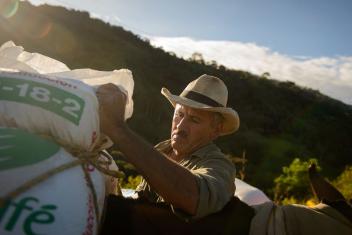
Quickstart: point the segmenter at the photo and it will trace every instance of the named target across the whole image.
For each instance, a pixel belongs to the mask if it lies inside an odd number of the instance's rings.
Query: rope
[[[92,192],[94,205],[95,215],[97,219],[96,234],[98,234],[99,228],[100,227],[98,222],[99,218],[100,218],[99,213],[98,201],[96,191],[93,184],[92,180],[88,171],[87,165],[83,164],[81,166],[84,173],[87,184],[91,191]]]
[[[33,187],[34,186],[44,181],[50,177],[54,175],[63,171],[79,165],[83,163],[79,160],[77,160],[62,165],[58,167],[51,169],[48,171],[26,182],[14,190],[7,194],[3,197],[0,198],[0,207],[3,207],[4,203],[9,200],[10,200],[27,191]]]
[[[97,144],[91,152],[83,151],[80,149],[67,147],[67,145],[56,141],[56,142],[68,151],[73,157],[78,159],[73,161],[59,166],[49,170],[38,176],[31,179],[23,184],[4,196],[5,197],[0,197],[0,208],[5,206],[5,203],[25,192],[44,181],[57,174],[71,168],[81,165],[83,171],[89,188],[93,196],[95,215],[98,222],[99,218],[99,213],[97,195],[90,175],[88,171],[87,166],[89,164],[95,167],[99,171],[106,175],[108,175],[118,179],[124,177],[124,173],[120,171],[110,170],[109,166],[113,161],[112,157],[108,153],[103,150],[109,146],[111,146],[111,142],[107,136],[102,135],[100,139]],[[117,188],[118,195],[122,195],[121,188],[118,181]],[[43,136],[44,138],[48,138],[52,140],[50,136]],[[99,225],[97,221],[97,228],[99,228]]]

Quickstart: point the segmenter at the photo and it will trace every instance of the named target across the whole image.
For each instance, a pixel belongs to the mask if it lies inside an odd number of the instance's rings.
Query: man
[[[164,87],[161,92],[171,103],[175,109],[172,124],[170,140],[160,143],[154,148],[129,129],[124,120],[125,95],[115,86],[111,84],[100,87],[97,93],[100,105],[100,115],[102,132],[108,135],[126,157],[129,162],[133,164],[145,179],[138,188],[138,194],[152,202],[163,202],[170,206],[175,214],[185,219],[194,218],[200,218],[219,211],[230,201],[234,194],[235,188],[234,183],[235,169],[233,165],[212,142],[220,136],[230,134],[236,131],[239,127],[239,118],[237,112],[227,106],[228,91],[224,83],[218,77],[203,75],[190,83],[180,95],[173,95]],[[108,210],[112,209],[107,205]]]
[[[277,206],[272,202],[268,202],[255,206],[255,210],[233,196],[235,188],[233,183],[234,169],[232,165],[212,142],[219,136],[232,133],[239,128],[239,119],[235,110],[226,107],[227,99],[227,89],[221,80],[213,76],[203,75],[187,86],[180,96],[173,95],[167,89],[163,88],[162,93],[171,103],[175,108],[172,124],[171,139],[159,144],[154,148],[131,131],[126,125],[123,119],[125,96],[118,88],[112,85],[103,86],[98,91],[102,132],[106,133],[141,173],[145,179],[138,188],[139,195],[149,201],[123,199],[111,195],[107,200],[105,218],[102,219],[101,234],[230,234],[234,235],[241,234],[257,235],[262,234],[351,234],[352,228],[352,209],[343,197],[331,186],[321,178],[310,172],[312,185],[319,198],[328,201],[312,208],[296,205]],[[185,223],[185,219],[193,219]]]

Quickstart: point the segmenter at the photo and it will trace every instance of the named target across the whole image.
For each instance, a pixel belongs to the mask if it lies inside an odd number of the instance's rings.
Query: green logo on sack
[[[59,151],[60,147],[56,144],[32,134],[26,132],[18,129],[14,129],[0,128],[0,171],[19,167],[37,163],[44,160],[49,158],[53,155]]]
[[[34,229],[37,229],[46,225],[55,224],[55,214],[57,206],[53,204],[49,204],[41,205],[40,200],[34,197],[25,197],[21,199],[16,201],[6,201],[4,206],[0,208],[0,231],[3,227],[3,229],[9,232],[11,232],[17,227],[21,226],[24,234],[29,235],[39,235],[39,233],[35,232]],[[23,223],[19,225],[18,221],[24,219]]]
[[[0,77],[0,100],[4,100],[27,104],[42,108],[46,110],[54,113],[68,120],[76,125],[78,125],[81,119],[85,104],[84,100],[78,96],[72,93],[56,87],[33,81],[22,79],[4,77]]]

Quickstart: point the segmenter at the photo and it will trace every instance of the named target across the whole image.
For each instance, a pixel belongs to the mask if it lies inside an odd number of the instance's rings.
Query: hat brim
[[[227,135],[233,133],[238,130],[240,123],[239,117],[237,112],[233,109],[228,107],[213,107],[181,96],[173,95],[168,89],[164,88],[162,88],[161,93],[168,99],[171,104],[175,107],[176,104],[179,104],[187,106],[193,108],[211,112],[216,112],[220,113],[223,117],[224,118],[223,129],[220,135],[223,136],[223,135]]]

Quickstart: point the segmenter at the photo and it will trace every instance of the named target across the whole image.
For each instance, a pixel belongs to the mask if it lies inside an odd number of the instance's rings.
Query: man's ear
[[[223,130],[223,122],[220,122],[215,125],[217,126],[214,126],[213,135],[212,134],[213,140],[214,140],[218,138],[222,132]]]

